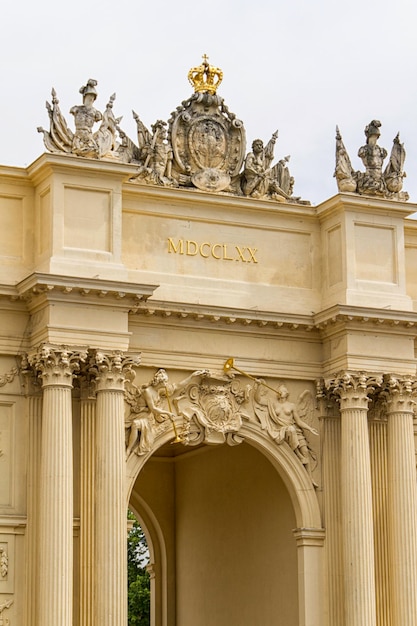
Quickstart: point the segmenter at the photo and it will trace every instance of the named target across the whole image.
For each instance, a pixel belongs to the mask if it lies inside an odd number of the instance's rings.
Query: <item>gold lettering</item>
[[[209,258],[211,254],[214,259],[220,260],[235,261],[246,263],[258,263],[256,256],[258,249],[244,246],[215,243],[213,244],[207,241],[200,243],[196,241],[192,240],[175,239],[168,236],[168,253],[173,253],[183,255],[194,256],[199,255],[204,258]],[[233,250],[233,256],[230,256]]]
[[[249,262],[253,261],[254,263],[258,263],[258,262],[255,256],[258,250],[257,248],[251,249],[249,246],[247,249],[249,253],[250,257]]]
[[[240,257],[236,259],[237,261],[241,260],[243,262],[247,262],[240,247],[239,246],[235,246],[236,248],[236,250],[239,256]],[[243,251],[246,249],[244,246]]]
[[[204,247],[209,247],[210,249],[211,244],[209,243],[205,242],[200,245],[200,253],[203,258],[207,258],[209,257],[209,253],[205,254],[204,251]]]
[[[223,257],[224,260],[229,260],[233,261],[234,259],[231,257],[227,257],[227,244],[224,244],[223,247],[224,252]]]
[[[178,242],[177,248],[175,245],[171,237],[169,238],[168,239],[168,252],[170,253],[172,252],[177,253],[179,249],[179,254],[183,254],[183,241],[181,238]]]
[[[220,244],[214,244],[212,247],[211,252],[213,257],[217,259],[221,259],[221,256],[217,256],[215,253],[215,249],[218,248],[222,248],[222,245]]]
[[[195,241],[189,240],[188,239],[186,243],[187,245],[187,250],[186,254],[188,255],[195,256],[198,252],[198,245]],[[192,252],[190,248],[191,244],[192,245],[194,246],[194,250]]]

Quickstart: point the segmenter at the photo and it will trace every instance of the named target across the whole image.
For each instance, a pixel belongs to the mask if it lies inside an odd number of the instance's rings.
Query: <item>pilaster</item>
[[[317,393],[323,426],[322,430],[324,443],[322,464],[323,472],[323,524],[326,529],[325,551],[326,557],[326,581],[325,588],[327,592],[326,603],[326,609],[329,625],[336,624],[344,626],[344,616],[343,557],[341,533],[341,469],[340,465],[341,445],[341,422],[337,403],[333,400],[329,402],[322,385],[318,385]]]
[[[28,469],[27,483],[28,487],[27,512],[28,521],[27,528],[27,571],[26,619],[27,626],[35,626],[36,620],[39,586],[38,566],[39,560],[39,508],[40,486],[39,482],[41,451],[41,439],[42,397],[39,388],[35,391],[30,384],[28,401],[29,406]]]

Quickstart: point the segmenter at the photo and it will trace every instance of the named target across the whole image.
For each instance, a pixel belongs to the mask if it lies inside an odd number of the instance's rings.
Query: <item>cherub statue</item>
[[[287,442],[306,469],[314,486],[318,486],[312,476],[311,461],[315,459],[305,436],[305,430],[316,436],[320,433],[301,417],[312,412],[312,394],[307,390],[300,395],[297,406],[289,400],[289,393],[285,385],[280,385],[275,393],[268,391],[260,379],[255,387],[254,398],[254,405],[255,413],[260,422],[262,429],[266,429],[270,436],[278,443]]]
[[[262,139],[255,139],[252,144],[252,151],[246,156],[242,180],[242,190],[244,195],[256,198],[260,198],[269,197],[280,202],[290,198],[294,181],[290,176],[286,164],[290,157],[287,157],[274,167],[270,167],[274,157],[274,148],[278,134],[277,130],[264,148]],[[279,177],[284,181],[284,169],[286,169],[285,175],[287,191],[281,188]]]
[[[171,175],[172,171],[173,151],[171,146],[167,139],[166,122],[158,119],[152,126],[152,134],[146,127],[135,112],[132,112],[137,125],[138,141],[140,152],[140,159],[142,163],[140,167],[137,176],[130,180],[143,180],[148,183],[169,186],[175,185]]]
[[[130,430],[127,444],[126,455],[127,459],[134,450],[139,456],[151,450],[154,442],[154,430],[155,422],[162,422],[167,419],[173,420],[178,416],[174,411],[173,402],[178,394],[190,383],[196,378],[206,376],[210,373],[206,370],[196,371],[179,383],[169,383],[168,375],[164,369],[159,369],[149,383],[142,385],[140,389],[131,382],[126,385],[126,400],[130,408],[125,427]]]

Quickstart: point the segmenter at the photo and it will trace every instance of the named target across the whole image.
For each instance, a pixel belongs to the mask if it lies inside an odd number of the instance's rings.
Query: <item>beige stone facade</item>
[[[415,423],[417,298],[417,222],[409,219],[417,206],[393,199],[341,192],[318,206],[133,182],[137,167],[131,163],[46,153],[26,169],[0,167],[0,626],[126,626],[126,513],[128,505],[139,517],[150,544],[153,626],[417,626],[417,547]]]

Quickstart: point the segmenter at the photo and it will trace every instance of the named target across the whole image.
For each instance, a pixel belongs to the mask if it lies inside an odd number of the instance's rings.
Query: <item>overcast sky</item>
[[[225,75],[219,92],[232,112],[245,123],[248,149],[254,137],[268,141],[273,131],[280,130],[275,152],[276,159],[291,154],[290,169],[295,179],[295,194],[318,204],[337,192],[334,173],[335,127],[337,123],[355,169],[364,169],[356,154],[365,141],[364,128],[373,118],[382,121],[380,144],[390,152],[394,136],[399,131],[407,153],[404,189],[410,193],[410,202],[417,202],[417,0],[351,0],[347,2],[332,0],[214,0],[207,2],[180,0],[170,3],[160,0],[95,0],[61,3],[50,0],[15,0],[3,11],[0,43],[2,80],[0,164],[27,166],[44,151],[42,136],[36,132],[37,125],[50,128],[44,100],[50,100],[51,86],[55,88],[68,123],[73,128],[70,106],[81,103],[79,89],[90,77],[98,80],[96,107],[103,111],[110,95],[116,91],[115,116],[124,115],[120,126],[136,141],[136,127],[130,110],[135,110],[148,127],[158,119],[166,120],[179,103],[193,93],[187,79],[188,70],[201,62],[202,53],[207,53],[211,64],[221,67]]]

